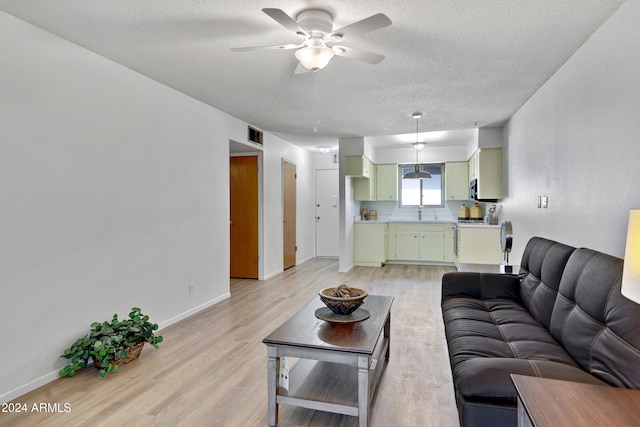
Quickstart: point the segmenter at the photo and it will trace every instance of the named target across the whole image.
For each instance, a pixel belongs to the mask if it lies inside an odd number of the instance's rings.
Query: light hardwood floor
[[[138,360],[121,368],[116,374],[100,379],[93,368],[84,369],[73,377],[56,380],[15,400],[31,408],[34,403],[70,403],[69,413],[46,413],[0,414],[0,426],[213,426],[246,427],[267,425],[266,346],[260,341],[313,298],[320,289],[344,283],[365,289],[371,294],[393,296],[391,354],[371,410],[370,423],[371,427],[424,426],[459,426],[457,416],[440,309],[440,279],[443,273],[454,269],[447,267],[404,265],[388,265],[382,268],[357,267],[347,273],[339,273],[336,260],[316,259],[304,263],[266,281],[232,279],[230,298],[162,330],[165,340],[158,351],[147,345]],[[357,418],[280,405],[279,426],[357,426]]]

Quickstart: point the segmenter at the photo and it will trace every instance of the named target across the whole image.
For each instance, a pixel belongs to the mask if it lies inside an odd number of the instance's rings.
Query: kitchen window
[[[444,207],[443,171],[443,164],[419,164],[420,169],[431,174],[432,178],[428,179],[402,179],[401,177],[415,169],[415,164],[399,165],[399,171],[400,175],[399,184],[400,206],[407,207],[413,206]]]

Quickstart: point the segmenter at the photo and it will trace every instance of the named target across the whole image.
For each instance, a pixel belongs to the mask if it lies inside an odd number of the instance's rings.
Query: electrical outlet
[[[189,295],[193,295],[195,291],[195,282],[194,284],[193,282],[188,284],[188,293]]]
[[[549,200],[548,196],[543,196],[542,199],[542,208],[548,208],[548,204]]]
[[[289,361],[288,357],[281,357],[280,360],[280,366],[279,373],[280,371],[279,386],[287,390],[289,389]]]
[[[541,196],[537,196],[537,208],[541,208],[542,206],[542,200]]]

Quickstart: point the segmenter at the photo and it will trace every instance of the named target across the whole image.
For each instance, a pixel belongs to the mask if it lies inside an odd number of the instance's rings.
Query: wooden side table
[[[640,425],[640,390],[633,390],[602,385],[597,385],[517,375],[511,375],[518,394],[518,426],[553,427],[571,427],[595,426],[602,427],[610,426],[616,427]]]

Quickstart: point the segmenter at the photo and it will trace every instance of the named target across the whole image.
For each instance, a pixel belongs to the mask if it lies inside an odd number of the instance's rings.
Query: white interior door
[[[315,185],[315,193],[316,207],[315,211],[316,219],[315,223],[316,247],[316,257],[339,257],[339,210],[338,203],[339,181],[339,173],[337,169],[331,169],[329,170],[316,170]]]

